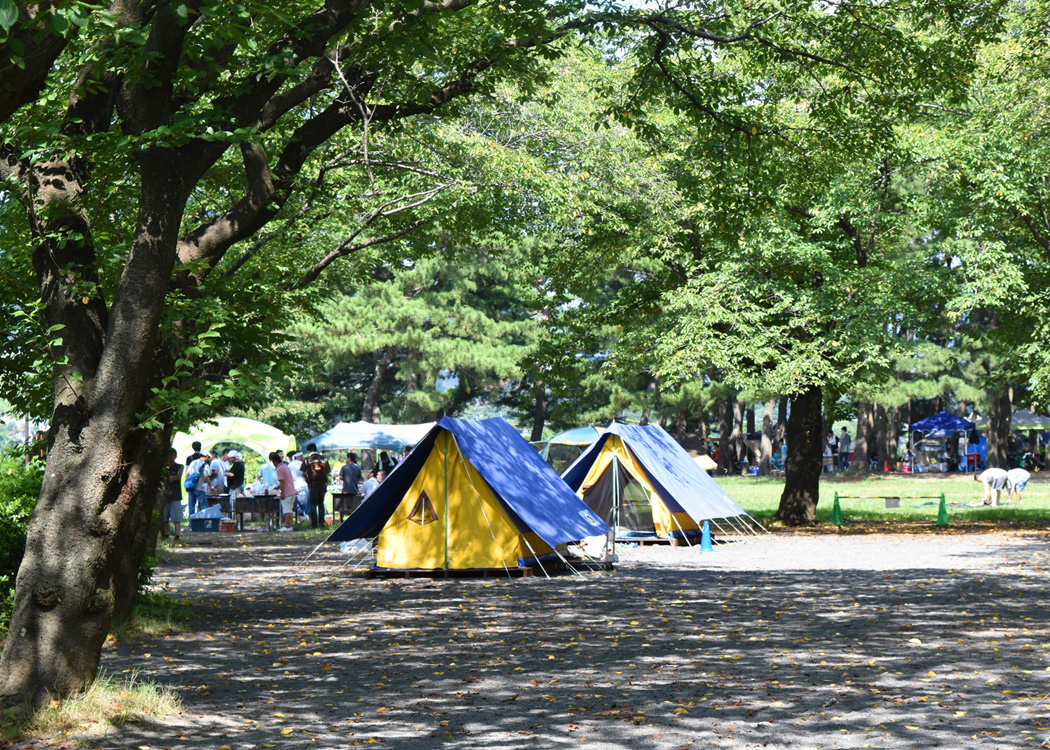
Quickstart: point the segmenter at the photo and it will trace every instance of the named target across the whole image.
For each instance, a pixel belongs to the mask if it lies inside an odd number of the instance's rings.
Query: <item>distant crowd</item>
[[[341,492],[352,508],[369,498],[397,463],[385,450],[379,454],[378,461],[365,478],[354,451],[346,452],[346,461],[333,470],[328,460],[311,442],[305,452],[294,452],[289,460],[282,449],[271,453],[257,473],[255,483],[245,489],[245,467],[241,453],[236,450],[202,452],[201,442],[193,442],[193,452],[180,464],[175,449],[169,451],[168,476],[162,514],[161,537],[179,539],[183,520],[182,489],[186,492],[187,502],[186,513],[190,517],[209,508],[218,495],[228,496],[230,513],[236,512],[237,497],[276,496],[280,502],[282,519],[278,531],[292,531],[296,521],[303,522],[308,518],[311,528],[323,528],[326,522],[325,496],[333,475],[338,477]]]

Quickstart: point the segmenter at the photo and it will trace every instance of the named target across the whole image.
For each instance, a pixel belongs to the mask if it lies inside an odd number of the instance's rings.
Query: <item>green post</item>
[[[837,526],[842,526],[842,516],[838,492],[835,492],[832,514],[832,523]]]
[[[937,520],[935,525],[938,527],[949,527],[947,512],[945,495],[942,491],[940,498]]]

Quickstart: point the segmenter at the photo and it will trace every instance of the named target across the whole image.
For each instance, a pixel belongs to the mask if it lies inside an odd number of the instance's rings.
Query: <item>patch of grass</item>
[[[141,595],[134,606],[130,621],[122,623],[114,623],[109,637],[118,641],[130,640],[141,637],[152,637],[189,631],[188,621],[192,613],[192,607],[188,602],[176,599],[161,591],[150,590]]]
[[[167,718],[182,711],[176,695],[149,682],[139,682],[135,674],[119,679],[101,674],[86,692],[61,700],[53,700],[46,706],[34,712],[26,712],[26,718],[18,719],[13,711],[4,719],[3,736],[10,740],[20,737],[40,740],[46,742],[73,742],[77,744],[88,744],[94,738],[105,735],[111,727],[131,723],[162,723]]]
[[[972,479],[972,475],[918,475],[911,477],[873,475],[863,479],[837,475],[822,478],[816,517],[819,525],[835,529],[830,523],[835,494],[839,494],[845,529],[861,527],[882,532],[912,532],[933,524],[936,520],[941,492],[946,499],[950,528],[962,531],[990,531],[1000,529],[1050,529],[1050,484],[1039,481],[1042,475],[1036,474],[1024,493],[1024,504],[975,507],[953,507],[954,504],[980,503],[983,499],[983,486]],[[784,485],[784,478],[734,477],[719,477],[715,479],[740,506],[764,524],[776,513]],[[900,508],[885,508],[886,496],[900,498]]]

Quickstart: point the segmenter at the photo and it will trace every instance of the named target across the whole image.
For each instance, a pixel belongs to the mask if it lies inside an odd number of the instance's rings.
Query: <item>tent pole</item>
[[[443,469],[444,467],[444,485],[445,515],[444,534],[445,554],[444,569],[449,571],[449,536],[450,514],[448,475],[448,431],[445,429],[443,438],[444,442]]]
[[[616,452],[616,444],[614,441],[613,446],[612,468],[613,474],[613,484],[612,525],[611,548],[609,559],[611,561],[615,560],[616,539],[618,520],[619,499],[618,484],[618,458]]]

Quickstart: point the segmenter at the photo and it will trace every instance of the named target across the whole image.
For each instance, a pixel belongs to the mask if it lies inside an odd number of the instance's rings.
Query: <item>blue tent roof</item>
[[[481,476],[512,518],[522,521],[527,528],[519,528],[521,532],[532,531],[551,546],[605,533],[608,527],[588,509],[526,440],[503,418],[473,421],[444,417],[393,470],[375,492],[342,524],[334,531],[327,541],[345,541],[376,536],[399,505],[429,455],[436,439],[445,430],[452,434],[460,451]]]
[[[602,447],[611,435],[618,435],[632,453],[659,497],[672,512],[685,512],[698,523],[706,519],[734,517],[747,514],[689,455],[665,430],[656,425],[630,426],[613,422],[600,438],[566,470],[562,478],[574,492],[581,486],[591,466],[600,453]]]
[[[969,430],[975,428],[975,423],[962,418],[945,411],[942,411],[929,417],[914,423],[910,426],[912,431],[921,431],[925,432],[941,430]]]

